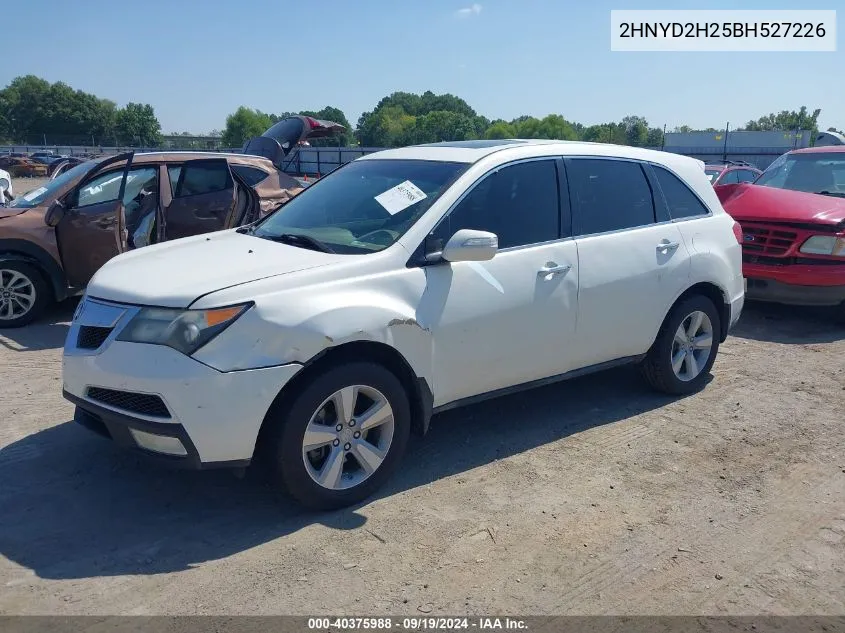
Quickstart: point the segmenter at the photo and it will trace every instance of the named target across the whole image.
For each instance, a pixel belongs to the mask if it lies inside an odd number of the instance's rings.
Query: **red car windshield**
[[[786,154],[776,159],[753,184],[804,192],[841,197],[845,197],[845,153],[829,152],[831,153],[804,153]]]

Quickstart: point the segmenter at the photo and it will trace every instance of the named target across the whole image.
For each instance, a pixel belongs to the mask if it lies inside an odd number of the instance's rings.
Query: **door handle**
[[[667,240],[662,240],[656,247],[658,251],[665,253],[676,250],[680,246],[679,242],[671,242]]]
[[[539,270],[537,274],[542,277],[551,276],[559,274],[564,274],[571,269],[571,265],[566,264],[562,265],[558,265],[551,262]]]
[[[93,222],[97,227],[105,229],[112,227],[116,224],[116,218],[103,218]]]

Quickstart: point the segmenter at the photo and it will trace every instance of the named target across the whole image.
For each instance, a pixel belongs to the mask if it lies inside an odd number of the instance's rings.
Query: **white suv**
[[[675,395],[703,386],[720,346],[743,309],[744,294],[738,226],[723,210],[699,161],[672,154],[611,145],[513,140],[456,142],[388,150],[358,159],[317,182],[271,215],[251,226],[173,241],[120,255],[103,266],[92,280],[70,328],[64,352],[64,391],[77,408],[76,420],[121,444],[188,467],[242,467],[263,457],[279,483],[302,503],[319,508],[341,507],[364,499],[380,486],[399,462],[411,431],[425,432],[432,413],[487,397],[625,363],[639,363],[652,386]]]

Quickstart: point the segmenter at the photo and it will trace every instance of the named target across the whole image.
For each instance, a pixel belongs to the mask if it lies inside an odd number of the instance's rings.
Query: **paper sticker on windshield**
[[[47,191],[47,187],[40,187],[33,190],[23,195],[22,198],[26,200],[26,201],[30,201],[36,198],[41,195]]]
[[[407,180],[375,197],[375,199],[387,212],[393,215],[426,198],[426,194],[410,181]]]

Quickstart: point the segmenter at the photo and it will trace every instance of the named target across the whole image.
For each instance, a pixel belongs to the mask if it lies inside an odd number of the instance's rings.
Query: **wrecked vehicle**
[[[302,503],[319,508],[342,507],[370,496],[398,465],[412,429],[423,433],[433,411],[625,363],[639,363],[653,388],[678,395],[704,387],[720,345],[742,312],[744,297],[738,226],[722,209],[699,161],[669,153],[601,144],[491,140],[424,145],[373,153],[340,167],[261,220],[249,226],[154,246],[115,258],[96,273],[68,331],[63,356],[64,396],[76,405],[75,421],[123,446],[188,468],[245,467],[255,458],[269,467],[274,480]]]
[[[327,135],[343,127],[334,124],[304,129],[299,116],[281,120],[251,145],[254,155],[201,152],[127,153],[83,162],[64,171],[46,184],[17,198],[0,212],[0,328],[24,326],[38,317],[48,305],[80,292],[100,266],[119,253],[160,242],[221,230],[252,222],[288,201],[305,187],[298,180],[280,170],[285,156],[304,138],[314,135]]]
[[[26,157],[19,157],[8,155],[6,156],[0,156],[0,168],[10,173],[12,177],[45,177],[48,173],[48,169],[47,165]]]
[[[750,164],[740,161],[725,161],[721,163],[707,163],[705,166],[705,172],[713,186],[718,186],[748,182],[753,182],[762,172]]]
[[[845,147],[826,146],[795,150],[777,158],[753,184],[739,184],[717,187],[716,191],[726,211],[741,224],[743,233],[743,264],[748,298],[775,303],[801,305],[837,306],[839,318],[845,322]]]

